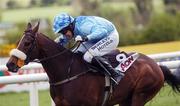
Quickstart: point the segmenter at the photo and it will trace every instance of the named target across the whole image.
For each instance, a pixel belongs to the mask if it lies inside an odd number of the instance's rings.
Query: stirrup
[[[119,84],[114,78],[110,77],[110,78],[117,86]]]

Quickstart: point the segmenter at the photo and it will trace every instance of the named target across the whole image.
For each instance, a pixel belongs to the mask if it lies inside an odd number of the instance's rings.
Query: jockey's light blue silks
[[[71,22],[69,16],[64,17],[63,13],[62,15],[57,15],[66,19],[63,20],[59,19],[59,23],[57,18],[57,20],[55,19],[54,29],[59,29],[57,30],[58,31],[54,30],[55,33],[59,32],[57,33],[66,34],[61,36],[60,36],[58,40],[56,38],[55,42],[56,41],[61,45],[65,46],[68,43],[69,39],[74,38],[76,42],[82,42],[82,44],[75,50],[84,54],[83,57],[83,59],[87,62],[98,65],[103,68],[106,74],[108,74],[115,83],[118,84],[118,83],[124,75],[125,74],[121,74],[120,71],[116,71],[108,62],[109,61],[100,56],[102,56],[108,53],[113,50],[118,46],[119,40],[119,35],[114,25],[109,21],[103,18],[95,16],[80,16],[76,17],[72,23]],[[56,22],[57,23],[61,24],[56,26]],[[61,25],[63,22],[66,25]]]
[[[55,15],[53,26],[53,30],[56,34],[57,33],[61,30],[66,27],[75,20],[74,19],[74,18],[66,13],[62,13],[60,14],[56,16]]]
[[[86,37],[87,35],[89,42],[95,43],[107,36],[115,30],[115,29],[114,25],[110,22],[102,18],[94,16],[78,16],[80,17],[76,17],[75,20],[74,36],[75,38],[78,34],[79,35],[83,37]],[[66,37],[64,35],[60,40],[59,38],[59,42],[61,45],[65,45],[68,41]]]

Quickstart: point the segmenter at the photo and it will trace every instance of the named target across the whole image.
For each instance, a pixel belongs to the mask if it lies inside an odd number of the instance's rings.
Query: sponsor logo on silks
[[[120,64],[116,67],[115,68],[115,69],[120,71],[123,72],[127,71],[129,68],[135,61],[139,56],[139,54],[137,53],[134,54],[128,57],[123,60],[121,60]],[[117,54],[116,59],[118,62],[117,57],[119,57]]]
[[[113,42],[112,38],[111,40],[110,37],[106,37],[104,38],[98,42],[92,47],[90,48],[94,50],[94,49],[98,49],[96,50],[100,51],[107,46]]]

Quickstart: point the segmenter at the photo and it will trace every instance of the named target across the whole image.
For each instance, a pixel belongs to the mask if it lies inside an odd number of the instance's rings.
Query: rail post
[[[35,82],[33,82],[29,84],[30,88],[29,92],[30,98],[30,106],[39,106],[39,101],[38,90]]]

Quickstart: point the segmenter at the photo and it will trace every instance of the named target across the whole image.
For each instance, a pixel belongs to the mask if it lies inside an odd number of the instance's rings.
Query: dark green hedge
[[[166,14],[161,15],[157,16],[156,16],[152,18],[152,19],[147,26],[145,32],[144,30],[144,35],[142,39],[145,43],[160,42],[169,41],[180,40],[180,15],[174,16]]]
[[[180,40],[180,14],[175,16],[170,15],[166,14],[160,14],[158,15],[154,15],[146,26],[145,26],[140,30],[129,30],[125,29],[118,31],[121,32],[122,32],[120,36],[120,45],[131,45],[136,44],[153,43],[160,42],[173,41]]]
[[[142,44],[147,43],[162,42],[171,41],[180,40],[180,14],[175,16],[164,14],[160,14],[152,16],[151,20],[149,22],[146,26],[140,28],[134,25],[132,19],[133,17],[128,14],[127,15],[127,10],[126,12],[120,11],[111,7],[107,8],[103,8],[104,12],[100,14],[102,15],[101,16],[106,18],[110,20],[115,24],[120,35],[120,44],[118,45],[125,45]],[[9,44],[13,43],[20,39],[26,27],[27,23],[18,23],[14,29],[9,31],[4,38]],[[56,37],[52,31],[52,27],[50,21],[48,21],[49,25],[48,29],[40,32],[42,32],[47,35],[49,35],[49,37],[54,39]]]

